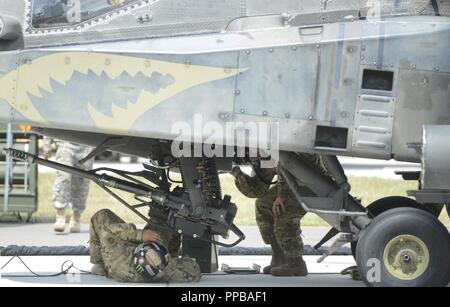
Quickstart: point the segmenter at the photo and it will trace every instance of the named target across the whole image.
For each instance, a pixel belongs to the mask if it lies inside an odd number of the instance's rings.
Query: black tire
[[[370,217],[374,218],[387,211],[392,209],[399,208],[413,208],[420,209],[426,211],[430,213],[435,217],[439,217],[442,207],[437,208],[431,205],[429,206],[423,205],[419,203],[413,199],[401,196],[390,196],[383,198],[379,199],[367,206],[367,209]],[[353,241],[351,244],[351,249],[353,257],[356,259],[356,248],[358,241]]]
[[[391,209],[398,208],[402,208],[404,207],[421,209],[430,213],[435,217],[439,217],[440,213],[442,210],[442,206],[434,205],[424,205],[419,203],[413,199],[401,196],[390,196],[377,200],[370,204],[367,208],[370,214],[373,218]]]
[[[376,217],[361,235],[357,246],[356,257],[361,276],[366,285],[371,286],[410,286],[414,287],[429,286],[446,286],[450,280],[450,237],[448,232],[444,225],[432,215],[422,210],[411,208],[396,208],[383,213]],[[422,274],[411,280],[405,280],[391,274],[387,269],[393,267],[385,263],[384,258],[385,249],[391,251],[397,252],[403,249],[390,249],[386,247],[392,242],[397,242],[399,236],[405,236],[406,234],[415,240],[419,239],[425,246],[429,256],[421,259],[428,259],[428,265],[423,265]],[[368,280],[368,275],[373,273],[370,261],[378,260],[380,264],[379,273],[380,280],[376,282]],[[413,248],[407,249],[404,250],[408,252]]]

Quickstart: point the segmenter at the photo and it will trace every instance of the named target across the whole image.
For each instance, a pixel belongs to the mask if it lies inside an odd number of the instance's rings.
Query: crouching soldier
[[[264,274],[271,274],[275,276],[308,276],[308,271],[306,265],[302,257],[303,253],[303,242],[301,237],[300,222],[302,218],[306,213],[298,203],[294,199],[281,176],[278,173],[278,183],[272,186],[272,181],[277,173],[277,168],[269,169],[264,169],[260,167],[260,162],[252,162],[253,171],[251,176],[242,172],[239,167],[235,167],[233,171],[236,187],[245,195],[250,198],[256,198],[255,207],[256,222],[264,242],[270,245],[272,250],[272,259],[270,265],[263,268]]]
[[[172,232],[147,226],[145,230],[138,230],[134,224],[127,224],[110,210],[105,209],[96,213],[91,219],[90,232],[90,260],[93,265],[92,274],[105,276],[123,282],[135,282],[139,283],[152,282],[173,282],[177,283],[199,281],[201,277],[200,266],[191,258],[178,258],[174,252],[171,256],[167,248],[173,245],[172,241],[177,240]]]
[[[271,274],[275,276],[308,276],[307,266],[302,257],[304,250],[304,245],[301,236],[301,232],[300,223],[306,212],[296,200],[284,179],[278,172],[278,168],[266,169],[260,168],[260,161],[254,161],[252,164],[252,176],[247,175],[241,171],[239,167],[235,167],[232,173],[235,178],[236,187],[245,195],[250,198],[256,198],[255,205],[255,212],[257,224],[262,237],[265,243],[270,245],[272,250],[272,259],[270,265],[265,267],[262,271],[266,274]],[[322,173],[327,174],[326,168],[323,163],[321,156],[310,154],[298,153],[299,157],[309,164],[315,167]],[[304,196],[314,196],[313,192],[305,186],[299,186],[299,193]],[[278,174],[277,184],[271,181]]]

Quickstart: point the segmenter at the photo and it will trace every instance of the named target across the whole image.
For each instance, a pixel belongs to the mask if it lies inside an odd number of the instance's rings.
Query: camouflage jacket
[[[259,163],[252,163],[252,173],[250,176],[242,172],[242,171],[238,173],[235,179],[235,184],[239,191],[246,196],[250,198],[259,198],[263,197],[267,193],[274,182],[273,181],[275,176],[277,175],[278,179],[276,183],[279,192],[279,196],[284,196],[289,194],[289,188],[286,183],[278,172],[278,168],[261,168]]]
[[[281,174],[279,173],[278,168],[273,168],[267,169],[261,168],[259,163],[253,163],[252,166],[253,170],[251,176],[248,175],[240,171],[236,176],[235,182],[236,186],[240,192],[250,198],[261,198],[267,193],[272,183],[273,179],[277,174],[277,182],[278,196],[284,198],[293,197],[290,189],[287,183]],[[331,178],[326,168],[320,155],[302,153],[298,153],[299,157],[309,165],[317,169],[318,171]]]

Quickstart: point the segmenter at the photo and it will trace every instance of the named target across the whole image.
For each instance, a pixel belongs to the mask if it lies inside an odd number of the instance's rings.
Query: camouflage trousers
[[[301,235],[300,221],[306,213],[300,205],[289,195],[284,203],[285,210],[279,218],[274,217],[272,210],[273,204],[278,195],[278,188],[274,185],[262,198],[258,198],[255,203],[256,219],[257,224],[262,237],[265,243],[270,245],[274,248],[280,248],[286,256],[293,257],[303,256],[304,246]]]
[[[91,219],[90,232],[90,263],[102,265],[105,269],[107,277],[123,282],[135,282],[139,283],[148,282],[183,282],[198,281],[201,277],[201,273],[199,265],[193,260],[189,258],[185,258],[171,257],[168,264],[161,273],[151,279],[147,280],[137,273],[133,264],[134,250],[141,243],[136,236],[137,231],[135,225],[131,224],[127,224],[110,210],[105,209],[96,213]],[[167,247],[168,234],[163,232],[159,233]]]
[[[57,176],[53,186],[52,201],[56,209],[72,208],[74,212],[80,214],[84,211],[89,191],[90,180],[72,175],[65,172],[57,171]],[[81,145],[65,142],[60,142],[55,158],[56,162],[70,166],[88,170],[92,169],[93,160],[92,159],[82,164],[78,162],[91,152],[91,148]]]

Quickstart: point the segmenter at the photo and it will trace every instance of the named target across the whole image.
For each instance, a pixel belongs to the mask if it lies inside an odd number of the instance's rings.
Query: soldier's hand
[[[163,243],[161,239],[161,238],[157,232],[149,229],[145,229],[142,234],[142,242],[146,243],[149,242],[155,242],[161,244]]]
[[[275,218],[280,218],[281,216],[285,211],[285,209],[284,204],[286,199],[282,197],[278,196],[275,200],[272,208],[272,212]]]

